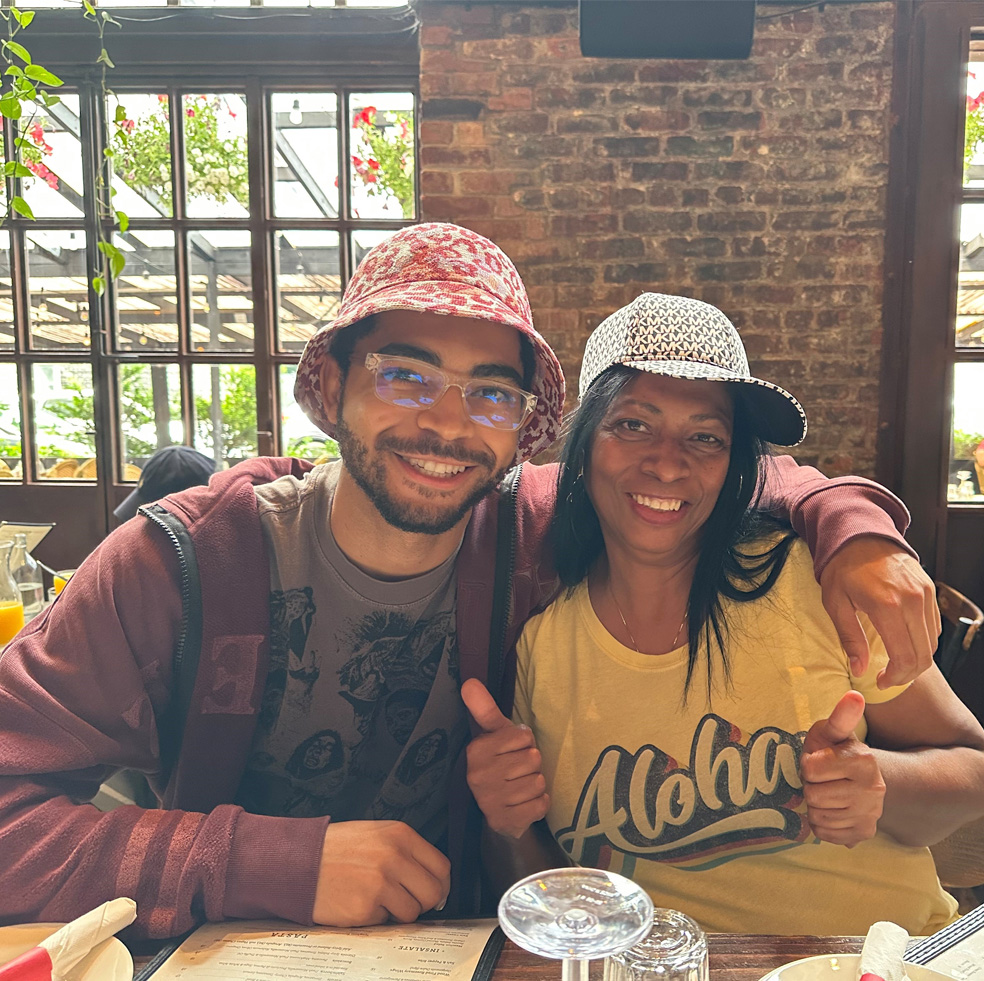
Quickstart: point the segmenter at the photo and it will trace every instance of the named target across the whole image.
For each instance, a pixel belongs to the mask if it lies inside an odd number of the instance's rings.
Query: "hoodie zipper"
[[[515,563],[517,532],[516,515],[519,485],[524,464],[520,463],[506,478],[507,488],[508,512],[505,508],[499,516],[501,521],[504,513],[508,513],[510,521],[510,533],[507,557],[504,604],[497,646],[493,649],[494,665],[490,663],[490,679],[495,685],[494,697],[501,710],[502,693],[501,689],[504,670],[505,646],[512,609],[512,600],[511,581]],[[497,566],[496,571],[496,585],[499,580],[499,570]],[[491,677],[491,670],[494,666],[495,676]]]

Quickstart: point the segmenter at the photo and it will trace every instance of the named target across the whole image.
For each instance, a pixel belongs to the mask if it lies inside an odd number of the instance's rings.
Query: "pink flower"
[[[31,138],[35,143],[40,144],[44,143],[44,130],[40,123],[36,123],[29,129],[29,134]]]
[[[187,108],[189,109],[186,109],[186,116],[190,118],[195,116],[195,110],[191,108]]]
[[[380,167],[379,162],[371,158],[368,162],[368,166],[374,171],[378,171]]]
[[[368,106],[356,115],[353,125],[353,129],[361,125],[366,126],[372,126],[374,122],[374,118],[376,114],[376,108],[372,106]]]
[[[353,166],[357,169],[363,168],[365,165],[361,158],[353,154],[352,159]]]
[[[167,103],[168,97],[166,94],[160,94],[157,96],[159,103],[163,104]]]
[[[135,121],[131,119],[125,119],[120,125],[121,129],[128,134],[133,132],[135,125]]]
[[[364,180],[368,183],[373,183],[377,182],[377,174],[371,172],[364,175]]]

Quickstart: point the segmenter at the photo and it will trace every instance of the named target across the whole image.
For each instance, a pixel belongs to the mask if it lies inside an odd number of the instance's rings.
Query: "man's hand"
[[[806,736],[800,763],[800,770],[809,823],[815,835],[822,840],[851,847],[874,836],[882,813],[886,787],[875,756],[866,744],[857,739],[853,731],[864,715],[865,701],[859,692],[849,691],[841,698],[828,719],[815,723]]]
[[[442,905],[450,891],[450,863],[445,856],[406,824],[395,821],[350,821],[330,824],[325,834],[313,912],[313,920],[319,924],[344,927],[379,924],[391,919],[401,922],[412,922],[423,912]]]
[[[467,679],[460,690],[465,704],[475,721],[483,731],[467,747],[467,781],[491,829],[501,835],[520,838],[531,825],[545,816],[549,808],[549,797],[546,793],[546,780],[542,773],[542,760],[529,727],[515,725],[500,712],[493,698],[483,684],[476,679]]]
[[[920,567],[917,561],[891,541],[873,536],[865,536],[851,540],[837,551],[827,565],[820,578],[823,604],[837,631],[842,645],[850,660],[852,673],[858,677],[867,669],[869,656],[867,639],[857,619],[857,611],[865,613],[884,642],[889,656],[889,664],[877,677],[879,689],[910,682],[929,667],[942,628],[933,582]]]

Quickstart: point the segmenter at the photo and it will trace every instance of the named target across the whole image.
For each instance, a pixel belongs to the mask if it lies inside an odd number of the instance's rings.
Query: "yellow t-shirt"
[[[646,656],[623,646],[608,633],[593,611],[585,582],[527,623],[519,642],[514,720],[532,726],[540,750],[551,801],[547,822],[559,843],[578,863],[619,872],[644,885],[657,905],[685,911],[710,931],[791,934],[862,935],[876,920],[893,920],[913,934],[929,934],[954,919],[957,904],[941,889],[929,849],[908,847],[881,833],[852,849],[816,840],[806,824],[798,762],[804,735],[815,721],[826,718],[843,693],[854,686],[872,703],[890,700],[904,689],[878,690],[874,678],[887,659],[881,639],[866,625],[873,656],[866,677],[854,680],[834,629],[823,608],[807,547],[796,541],[774,588],[763,598],[747,603],[724,601],[732,684],[724,685],[720,656],[715,654],[711,700],[703,661],[696,669],[685,703],[686,646],[662,656]]]

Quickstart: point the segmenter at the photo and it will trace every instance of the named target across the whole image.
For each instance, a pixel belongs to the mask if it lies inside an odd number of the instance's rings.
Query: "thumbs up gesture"
[[[482,731],[467,747],[467,779],[469,786],[491,829],[499,834],[519,839],[531,825],[545,816],[549,807],[545,778],[542,772],[542,761],[531,730],[526,726],[517,726],[502,714],[485,686],[476,679],[468,679],[462,685],[461,693],[467,709]]]
[[[857,691],[848,691],[841,698],[827,719],[815,723],[807,733],[800,762],[800,770],[809,823],[815,835],[822,840],[851,847],[875,835],[882,812],[886,788],[875,754],[853,733],[864,714],[864,697]]]

